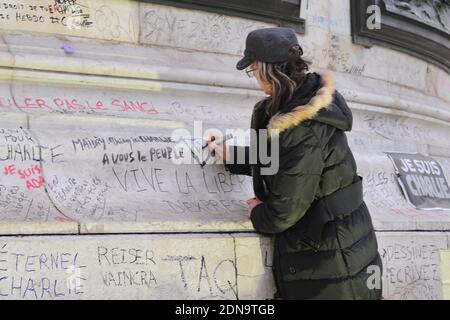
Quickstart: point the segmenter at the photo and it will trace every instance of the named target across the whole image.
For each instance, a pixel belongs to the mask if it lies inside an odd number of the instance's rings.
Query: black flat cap
[[[257,29],[249,33],[246,40],[246,47],[244,53],[244,57],[237,63],[236,68],[239,70],[243,70],[256,60],[272,63],[279,63],[288,61],[291,57],[288,50],[293,46],[299,46],[302,55],[303,52],[299,44],[294,30],[290,28],[278,27],[274,28],[269,28]]]

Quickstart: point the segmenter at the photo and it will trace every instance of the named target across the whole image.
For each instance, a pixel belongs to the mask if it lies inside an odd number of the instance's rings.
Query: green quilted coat
[[[277,288],[276,297],[284,299],[381,299],[381,279],[377,282],[372,276],[377,268],[381,275],[382,265],[377,246],[377,242],[370,214],[362,198],[362,185],[352,153],[348,145],[345,132],[352,129],[352,114],[344,99],[335,88],[333,75],[329,72],[321,74],[309,73],[303,85],[296,91],[293,99],[282,105],[279,112],[271,118],[266,114],[266,98],[255,105],[250,126],[255,129],[267,129],[279,136],[279,171],[274,175],[261,175],[261,163],[236,164],[229,160],[227,167],[231,173],[251,175],[256,196],[264,202],[252,209],[251,222],[257,232],[274,236],[274,249],[273,272]],[[258,139],[251,144],[258,145]],[[234,152],[238,152],[239,147],[235,147]],[[246,151],[248,160],[248,147]]]

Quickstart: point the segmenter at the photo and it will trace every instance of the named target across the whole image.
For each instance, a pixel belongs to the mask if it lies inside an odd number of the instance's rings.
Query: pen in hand
[[[228,134],[223,137],[219,139],[214,139],[216,140],[210,141],[217,145],[220,145],[224,143],[224,142],[233,138],[233,136],[232,134]],[[202,149],[206,148],[209,144],[208,141],[202,148]],[[215,156],[215,154],[214,150],[211,152],[212,156]]]

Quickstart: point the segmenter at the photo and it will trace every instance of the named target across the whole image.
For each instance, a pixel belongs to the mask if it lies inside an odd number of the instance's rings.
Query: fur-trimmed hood
[[[302,101],[302,99],[296,99],[295,95],[293,100],[290,104],[294,103],[293,107],[283,108],[270,119],[267,128],[271,134],[281,133],[286,130],[296,126],[302,122],[308,120],[318,121],[335,127],[341,130],[350,131],[352,126],[352,114],[343,97],[335,89],[335,83],[333,74],[329,71],[318,74],[309,74],[311,80],[315,76],[320,84],[317,84],[317,90],[313,96],[309,100],[306,104],[295,105],[295,101]]]

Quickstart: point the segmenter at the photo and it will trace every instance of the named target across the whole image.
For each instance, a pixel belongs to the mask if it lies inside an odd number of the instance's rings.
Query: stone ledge
[[[92,83],[87,82],[82,85],[96,86],[96,82],[103,83],[103,87],[114,86],[113,82],[107,83],[102,76],[114,77],[118,79],[123,79],[120,85],[125,87],[139,89],[141,85],[137,82],[133,85],[132,80],[145,80],[154,81],[150,84],[157,87],[165,84],[156,80],[177,83],[186,83],[202,85],[244,89],[252,91],[257,89],[256,83],[244,76],[235,69],[235,63],[238,57],[233,55],[214,53],[184,51],[176,48],[160,47],[147,47],[133,46],[126,44],[106,44],[77,40],[77,45],[81,46],[79,56],[67,56],[62,52],[58,52],[42,54],[42,45],[47,45],[49,50],[60,47],[64,42],[58,39],[47,37],[51,41],[40,42],[38,47],[35,38],[24,35],[27,45],[23,47],[21,37],[8,35],[8,41],[0,52],[0,65],[22,69],[31,69],[52,72],[65,72],[65,81],[79,74],[93,75],[85,80],[91,79]],[[447,101],[434,97],[428,96],[415,89],[409,88],[382,80],[339,72],[335,72],[339,87],[349,102],[362,103],[396,109],[427,116],[449,122],[450,114]],[[38,73],[24,76],[28,81],[40,81],[36,78],[42,79],[42,74]],[[61,80],[57,73],[49,73],[57,80]],[[375,87],[380,89],[382,93],[373,93]],[[149,89],[148,84],[141,87],[145,90]],[[174,62],[168,57],[177,56]],[[72,84],[80,82],[74,79]],[[408,99],[408,95],[415,98]],[[18,70],[17,77],[21,74]],[[103,52],[100,56],[98,52]]]
[[[57,235],[72,234],[79,234],[79,224],[76,222],[72,222],[68,221],[64,222],[28,222],[10,221],[12,222],[4,221],[0,221],[0,235],[44,235],[53,234]]]
[[[179,233],[218,232],[240,232],[238,231],[250,232],[254,231],[250,221],[243,219],[239,221],[224,220],[208,221],[195,221],[191,219],[190,220],[178,221],[153,221],[131,222],[80,222],[80,234],[99,234],[144,233]]]

